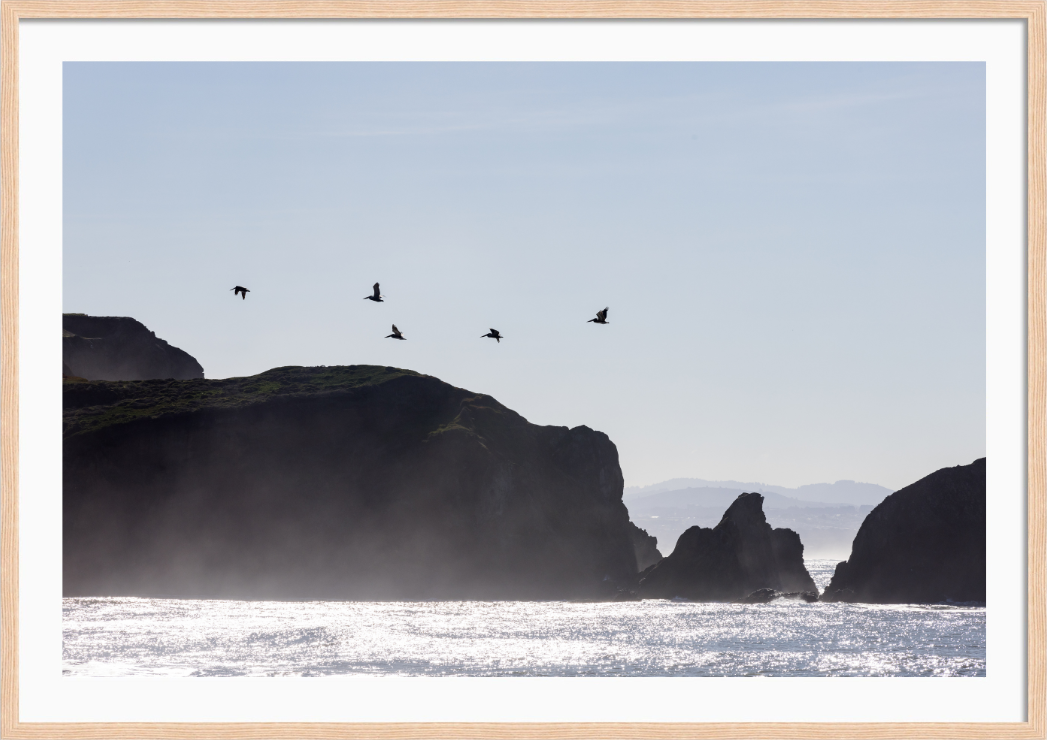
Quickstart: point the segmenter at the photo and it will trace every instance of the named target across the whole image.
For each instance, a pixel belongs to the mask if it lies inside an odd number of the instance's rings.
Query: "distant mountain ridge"
[[[626,500],[635,507],[644,510],[660,508],[699,508],[710,507],[725,510],[742,492],[752,492],[738,488],[708,487],[690,487],[688,488],[667,490],[630,498]],[[836,504],[802,500],[782,495],[778,493],[766,491],[762,493],[764,500],[764,508],[769,509],[798,508],[822,508],[836,506]]]
[[[626,488],[623,499],[634,523],[658,539],[660,553],[668,555],[683,532],[691,526],[714,527],[724,511],[743,491],[763,494],[763,507],[772,526],[792,529],[801,536],[807,557],[840,559],[848,557],[852,541],[866,514],[893,492],[889,489],[873,484],[844,481],[802,486],[794,489],[758,483],[679,478],[650,486]]]
[[[849,506],[877,505],[894,490],[876,484],[842,480],[831,483],[817,483],[791,488],[756,482],[741,482],[732,480],[716,481],[694,478],[677,478],[643,487],[630,486],[625,488],[624,497],[635,500],[670,491],[681,491],[687,489],[720,489],[768,494],[778,494],[796,501]],[[767,504],[772,506],[772,500],[768,499]]]

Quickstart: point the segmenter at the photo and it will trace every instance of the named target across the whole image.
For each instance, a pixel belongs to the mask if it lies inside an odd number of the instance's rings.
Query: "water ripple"
[[[756,605],[710,604],[657,600],[623,603],[520,602],[262,602],[109,598],[63,599],[64,676],[341,676],[355,674],[433,676],[985,676],[985,607],[958,605],[849,605],[781,601]],[[834,563],[813,560],[808,565],[821,588]]]

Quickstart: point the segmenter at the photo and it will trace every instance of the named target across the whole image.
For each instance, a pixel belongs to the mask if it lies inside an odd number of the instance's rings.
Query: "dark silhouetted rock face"
[[[223,380],[68,383],[65,387],[64,492],[64,592],[66,596],[105,595],[256,599],[528,599],[597,597],[614,581],[636,577],[632,526],[622,499],[623,479],[615,446],[606,435],[588,428],[538,427],[494,400],[419,374],[391,368],[352,366],[324,368],[280,368],[252,377]]]
[[[839,564],[821,600],[878,603],[929,603],[945,601],[986,601],[986,459],[982,458],[969,465],[942,469],[892,494],[869,513],[855,537],[850,558]]]
[[[672,598],[678,596],[698,601],[737,601],[760,589],[788,592],[818,591],[803,563],[803,546],[798,535],[790,529],[771,529],[763,512],[763,496],[758,493],[743,493],[734,501],[714,528],[691,527],[681,535],[672,553],[642,575],[638,591],[639,598]]]
[[[63,314],[63,374],[97,380],[198,379],[204,378],[203,368],[191,355],[159,338],[136,319],[124,317],[98,317],[75,314]]]
[[[657,548],[657,538],[648,534],[647,531],[633,524],[631,531],[633,544],[637,566],[637,571],[642,571],[662,560],[663,557]]]

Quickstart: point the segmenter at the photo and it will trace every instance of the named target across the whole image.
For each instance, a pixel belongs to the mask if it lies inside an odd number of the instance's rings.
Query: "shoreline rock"
[[[850,557],[839,564],[821,600],[832,602],[891,603],[984,602],[986,595],[986,458],[981,458],[968,465],[944,468],[892,494],[870,512],[855,538]]]
[[[768,603],[780,599],[802,601],[809,603],[816,603],[819,599],[819,594],[815,591],[795,592],[785,593],[769,588],[763,588],[753,592],[734,603],[747,604],[755,604]]]

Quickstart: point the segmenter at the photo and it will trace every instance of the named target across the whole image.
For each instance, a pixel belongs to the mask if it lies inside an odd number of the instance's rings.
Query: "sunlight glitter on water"
[[[71,676],[336,676],[355,675],[524,676],[985,676],[985,607],[956,606],[894,606],[829,604],[780,601],[758,605],[708,604],[654,600],[618,603],[524,602],[262,602],[103,598],[63,599],[64,674]],[[834,562],[814,560],[808,564],[817,583],[823,588]]]

